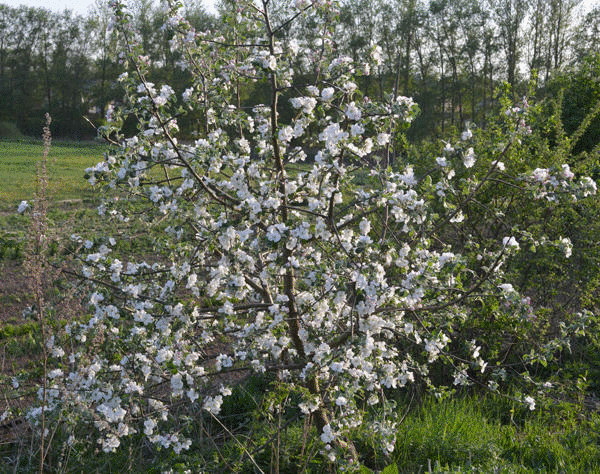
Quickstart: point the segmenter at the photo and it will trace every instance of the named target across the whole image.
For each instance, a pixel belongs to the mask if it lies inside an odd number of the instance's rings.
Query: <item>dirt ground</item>
[[[26,271],[21,263],[13,260],[0,261],[0,328],[5,324],[10,324],[17,325],[23,323],[22,313],[24,309],[31,305],[31,293],[28,284],[28,278]]]

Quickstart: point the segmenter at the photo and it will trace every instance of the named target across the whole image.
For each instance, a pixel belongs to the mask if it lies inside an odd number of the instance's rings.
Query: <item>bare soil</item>
[[[21,262],[10,260],[0,261],[0,328],[5,324],[10,324],[17,325],[24,322],[22,315],[23,310],[31,305],[31,294],[29,286],[29,280],[24,267]]]

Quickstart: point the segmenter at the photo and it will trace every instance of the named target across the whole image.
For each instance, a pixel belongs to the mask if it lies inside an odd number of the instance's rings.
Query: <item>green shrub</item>
[[[4,121],[0,121],[0,138],[4,138],[13,139],[21,138],[24,136],[18,128],[14,122]]]

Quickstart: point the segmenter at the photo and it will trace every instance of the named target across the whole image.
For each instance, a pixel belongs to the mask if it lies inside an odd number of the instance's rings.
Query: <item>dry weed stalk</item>
[[[30,234],[25,261],[25,267],[29,276],[29,282],[35,305],[35,314],[41,331],[42,367],[42,396],[41,431],[39,461],[39,471],[44,472],[44,462],[46,455],[46,415],[45,411],[47,399],[48,350],[47,345],[48,336],[45,315],[45,301],[44,290],[49,270],[48,261],[49,238],[47,213],[48,209],[48,178],[47,161],[51,143],[51,134],[50,130],[51,118],[47,112],[45,126],[43,130],[43,139],[44,149],[42,158],[38,163],[36,179],[36,190],[34,195],[30,228]]]
[[[33,197],[31,218],[26,248],[24,255],[24,265],[33,302],[33,313],[38,323],[41,337],[40,343],[42,372],[38,394],[41,403],[39,457],[38,469],[40,473],[48,470],[47,461],[48,453],[63,417],[59,413],[58,420],[49,428],[47,404],[48,400],[48,373],[54,368],[55,358],[52,352],[54,336],[60,337],[48,319],[50,312],[54,313],[53,318],[68,322],[82,312],[82,302],[78,299],[76,286],[60,287],[58,297],[54,296],[48,290],[57,286],[61,279],[68,276],[70,257],[63,255],[67,240],[60,229],[54,228],[49,225],[48,213],[50,198],[48,167],[48,160],[52,139],[50,130],[51,118],[47,113],[42,137],[44,148],[41,159],[38,163],[36,177],[36,190]],[[71,445],[63,447],[57,467],[61,469],[70,455]],[[64,230],[71,228],[73,223],[69,221],[62,225]],[[36,455],[33,451],[33,437],[29,459]],[[53,255],[59,255],[57,262]]]
[[[36,178],[36,189],[32,205],[32,215],[28,243],[25,254],[24,266],[29,278],[29,286],[33,297],[34,313],[40,329],[41,337],[40,346],[42,354],[41,395],[41,412],[40,416],[41,430],[39,453],[39,472],[43,472],[48,451],[58,427],[58,422],[53,426],[51,431],[47,428],[48,422],[46,409],[47,403],[48,377],[51,340],[54,335],[53,329],[48,323],[47,316],[50,309],[54,309],[57,317],[64,319],[71,319],[81,306],[76,300],[73,289],[69,290],[62,290],[58,302],[47,297],[48,289],[58,281],[67,265],[66,261],[56,263],[52,261],[51,243],[58,243],[55,250],[60,254],[62,240],[55,229],[49,227],[48,210],[50,200],[49,195],[48,158],[52,139],[50,129],[51,119],[50,115],[46,113],[46,123],[42,134],[44,149],[42,157],[38,164]]]

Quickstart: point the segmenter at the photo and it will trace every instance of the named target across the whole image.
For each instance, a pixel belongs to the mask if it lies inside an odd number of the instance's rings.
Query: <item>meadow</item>
[[[55,202],[70,200],[82,200],[92,196],[91,188],[83,177],[84,169],[102,160],[103,146],[92,142],[67,142],[55,141],[52,145],[48,159],[49,184],[51,192],[51,199]],[[0,211],[10,213],[21,200],[30,200],[34,194],[37,163],[43,152],[43,145],[41,141],[31,140],[0,140]]]

